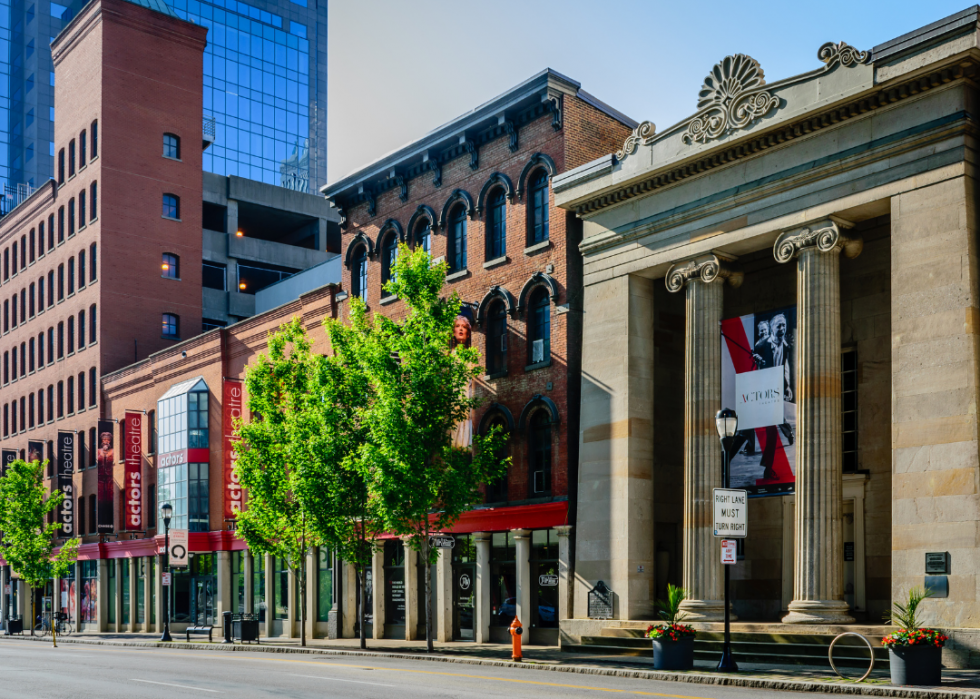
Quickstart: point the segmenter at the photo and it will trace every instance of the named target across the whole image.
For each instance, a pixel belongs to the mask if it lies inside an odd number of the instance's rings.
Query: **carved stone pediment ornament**
[[[709,253],[689,260],[676,263],[668,270],[665,281],[668,291],[677,292],[684,288],[689,281],[697,279],[703,282],[726,281],[733,287],[738,288],[744,279],[744,274],[733,266],[734,258]]]
[[[822,62],[826,64],[828,69],[839,63],[843,67],[850,67],[868,62],[871,56],[870,51],[860,51],[843,41],[836,44],[832,42],[828,42],[822,45],[818,51],[818,57]]]
[[[621,161],[635,152],[639,144],[654,135],[656,131],[656,127],[654,123],[649,121],[644,121],[627,137],[622,148],[615,153],[616,160]]]
[[[863,240],[859,237],[850,236],[842,229],[843,225],[840,221],[826,220],[809,226],[784,232],[778,237],[774,247],[774,255],[777,262],[784,263],[788,262],[808,248],[814,248],[821,252],[827,253],[843,251],[848,258],[856,258],[863,249]]]
[[[764,73],[757,60],[743,54],[737,54],[725,58],[715,66],[706,78],[699,94],[698,112],[691,120],[682,138],[685,143],[703,143],[722,136],[735,129],[744,128],[779,106],[780,100],[764,89],[765,84]]]

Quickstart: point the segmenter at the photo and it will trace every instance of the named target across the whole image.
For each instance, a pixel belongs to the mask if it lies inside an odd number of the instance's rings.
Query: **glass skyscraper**
[[[234,175],[303,191],[316,192],[326,181],[326,82],[327,0],[167,0],[174,15],[209,28],[208,43],[204,57],[203,98],[205,114],[215,118],[215,141],[204,153],[204,169],[221,175]],[[23,183],[35,187],[54,175],[54,75],[49,43],[89,0],[64,5],[46,0],[0,0],[0,182],[15,188]]]

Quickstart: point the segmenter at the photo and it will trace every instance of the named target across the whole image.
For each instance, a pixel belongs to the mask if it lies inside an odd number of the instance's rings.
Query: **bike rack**
[[[859,638],[864,641],[868,648],[870,653],[870,665],[867,671],[858,679],[852,681],[861,682],[868,678],[874,669],[875,662],[874,649],[869,639],[857,632],[844,632],[835,637],[831,643],[828,650],[828,659],[832,668],[841,679],[848,680],[838,669],[835,664],[832,655],[835,644],[841,639],[846,636],[854,636]]]

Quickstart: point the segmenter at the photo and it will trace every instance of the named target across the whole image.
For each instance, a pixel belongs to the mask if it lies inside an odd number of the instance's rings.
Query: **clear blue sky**
[[[819,67],[817,48],[826,41],[845,41],[862,51],[971,6],[965,0],[776,2],[667,2],[614,0],[329,0],[328,173],[330,182],[415,139],[548,67],[579,81],[587,91],[638,121],[652,120],[661,130],[693,113],[702,81],[714,64],[728,54],[745,53],[760,61],[768,83]]]

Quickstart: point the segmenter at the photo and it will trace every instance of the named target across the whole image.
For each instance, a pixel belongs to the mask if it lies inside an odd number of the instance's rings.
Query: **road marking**
[[[399,685],[394,685],[370,682],[350,680],[332,677],[313,676],[303,675],[296,675],[294,674],[290,676],[298,677],[337,681],[370,685],[389,687],[396,687]]]
[[[222,693],[217,690],[201,688],[192,686],[168,683],[137,679],[132,679],[131,681],[146,683],[165,686],[189,689],[215,693]]]

